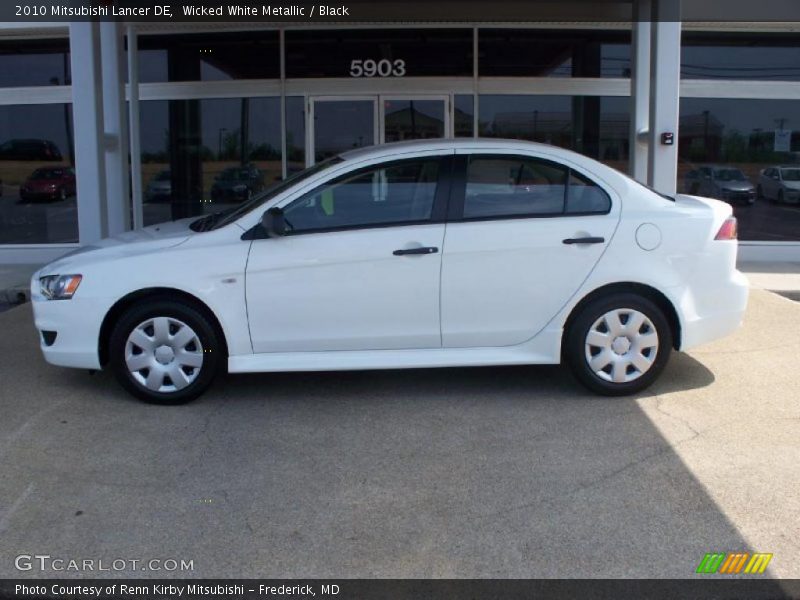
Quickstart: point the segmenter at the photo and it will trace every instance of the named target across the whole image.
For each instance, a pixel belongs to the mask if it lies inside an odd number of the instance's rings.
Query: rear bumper
[[[702,296],[688,295],[683,298],[681,312],[683,316],[681,342],[680,350],[684,350],[725,337],[738,329],[742,322],[747,306],[749,291],[749,282],[742,272],[734,270],[728,280],[718,286],[705,289]]]

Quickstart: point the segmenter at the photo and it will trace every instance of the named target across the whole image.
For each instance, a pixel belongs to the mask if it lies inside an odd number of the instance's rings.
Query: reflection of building
[[[427,139],[440,137],[444,136],[444,116],[443,111],[439,117],[431,116],[415,108],[412,101],[410,106],[391,111],[387,108],[385,115],[385,142],[401,141],[407,139]]]
[[[0,261],[39,262],[68,251],[77,236],[83,244],[130,227],[219,209],[216,201],[246,197],[248,186],[240,183],[237,194],[223,194],[215,178],[227,169],[253,164],[262,172],[264,186],[332,154],[355,147],[415,138],[490,136],[534,140],[569,148],[613,165],[669,193],[698,162],[733,162],[750,175],[769,163],[796,161],[800,144],[800,74],[796,23],[770,23],[769,32],[743,26],[730,33],[723,24],[628,24],[611,15],[597,23],[599,13],[620,2],[595,3],[591,18],[575,19],[577,7],[568,0],[550,11],[563,11],[548,23],[521,22],[513,27],[481,23],[366,25],[295,23],[283,28],[255,21],[221,26],[174,22],[157,25],[100,23],[50,24],[31,23],[22,28],[0,24],[0,145],[11,140],[49,140],[60,150],[65,164],[75,160],[79,193],[64,204],[20,205],[19,184],[41,163],[0,158]],[[774,152],[774,131],[782,121],[791,132],[791,152]],[[758,239],[800,240],[800,225],[753,235]],[[639,76],[632,59],[637,51],[656,66],[646,79]],[[661,145],[660,133],[676,133],[677,145]],[[650,43],[652,33],[667,41],[658,52]],[[654,124],[650,133],[633,138],[647,122]],[[153,180],[161,172],[169,172],[169,181]],[[98,63],[104,68],[95,73],[85,66]],[[126,47],[136,54],[128,66]],[[651,83],[660,91],[649,99]]]

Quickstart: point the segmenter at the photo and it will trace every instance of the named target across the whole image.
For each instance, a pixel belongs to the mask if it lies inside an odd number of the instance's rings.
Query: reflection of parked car
[[[231,202],[246,200],[264,189],[264,173],[252,164],[247,166],[226,168],[216,177],[211,189],[211,199],[216,202]]]
[[[46,167],[35,170],[23,183],[20,187],[20,198],[25,201],[31,201],[40,199],[47,200],[65,200],[76,193],[75,173],[72,167]]]
[[[760,175],[757,192],[760,198],[764,198],[782,203],[800,203],[800,166],[777,166],[763,169]]]
[[[748,178],[739,168],[709,165],[700,167],[686,174],[685,189],[689,194],[720,199],[730,203],[751,204],[755,203],[756,193],[755,188]]]
[[[62,155],[58,148],[52,141],[36,139],[12,139],[0,145],[0,160],[31,160],[58,161],[62,160]]]
[[[169,201],[171,198],[172,187],[171,180],[171,174],[170,170],[163,170],[158,173],[151,179],[146,188],[144,198],[145,202],[160,202]]]

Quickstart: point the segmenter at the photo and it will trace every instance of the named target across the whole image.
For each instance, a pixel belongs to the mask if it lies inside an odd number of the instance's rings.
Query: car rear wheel
[[[585,306],[571,323],[565,337],[564,356],[578,380],[589,389],[602,395],[617,396],[632,394],[645,389],[655,381],[668,361],[672,346],[672,337],[670,327],[661,309],[649,299],[632,293],[619,293],[595,299]]]
[[[195,399],[209,387],[224,363],[219,337],[214,327],[204,315],[193,307],[173,300],[153,300],[141,306],[134,307],[125,312],[113,330],[109,341],[110,363],[114,374],[123,387],[139,399],[156,404],[181,404]]]

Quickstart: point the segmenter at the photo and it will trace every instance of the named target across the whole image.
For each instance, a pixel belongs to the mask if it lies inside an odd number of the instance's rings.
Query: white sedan
[[[581,383],[600,394],[621,395],[640,391],[657,379],[673,349],[684,350],[731,333],[740,325],[747,303],[748,283],[736,267],[736,222],[727,203],[689,196],[664,197],[599,162],[560,148],[517,141],[463,139],[400,143],[356,150],[311,167],[233,210],[130,232],[81,249],[46,266],[32,277],[34,319],[46,360],[54,365],[91,369],[110,368],[125,388],[143,400],[162,404],[186,402],[200,395],[224,368],[233,373],[568,363]]]

